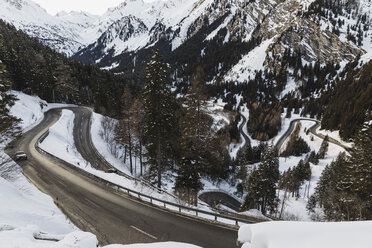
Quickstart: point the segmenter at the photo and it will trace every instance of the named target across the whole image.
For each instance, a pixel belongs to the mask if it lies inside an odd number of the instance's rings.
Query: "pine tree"
[[[127,149],[129,154],[130,171],[133,175],[133,163],[132,159],[133,145],[134,136],[133,127],[133,115],[131,106],[133,102],[133,98],[128,86],[126,86],[122,95],[121,100],[121,105],[122,109],[121,113],[121,117],[115,130],[115,139],[118,144],[124,145],[125,149],[124,160],[124,164],[126,161]]]
[[[286,148],[281,155],[282,156],[286,157],[291,156],[299,156],[310,151],[310,149],[308,145],[303,138],[299,136],[299,135],[301,128],[301,123],[299,122],[296,126],[296,127],[292,134],[291,135]]]
[[[274,212],[278,204],[278,200],[276,194],[277,185],[279,180],[279,162],[276,150],[270,147],[264,152],[263,160],[257,169],[253,171],[251,175],[248,180],[248,193],[243,204],[243,209],[258,208],[264,215],[268,212]]]
[[[146,161],[150,166],[150,178],[156,180],[158,188],[162,186],[162,174],[168,164],[167,153],[171,152],[171,140],[176,129],[176,121],[174,112],[176,108],[175,98],[170,89],[171,84],[169,76],[169,65],[162,62],[159,53],[156,49],[151,59],[146,68],[146,82],[143,95],[144,97],[144,136],[147,140],[146,147],[148,160]]]
[[[324,138],[322,143],[319,149],[318,154],[317,154],[319,159],[324,159],[326,154],[327,153],[329,144],[328,143],[328,138],[329,140],[328,136],[324,136],[326,137]]]
[[[369,120],[365,122],[354,140],[354,145],[350,152],[350,159],[347,165],[347,174],[351,176],[347,185],[350,186],[350,190],[356,197],[357,203],[361,202],[368,206],[372,206],[372,138],[372,116],[371,114],[365,119]],[[360,218],[365,219],[372,219],[372,209],[369,207],[359,211]]]
[[[133,124],[133,130],[136,136],[138,142],[136,144],[135,150],[136,156],[139,156],[140,162],[140,175],[143,176],[143,152],[144,132],[144,126],[143,128],[144,122],[144,107],[141,99],[137,98],[138,99],[135,99],[131,107],[131,111]]]
[[[199,173],[203,172],[208,165],[208,156],[212,135],[211,131],[212,119],[205,113],[207,101],[207,99],[204,93],[203,74],[201,67],[198,67],[191,79],[191,85],[186,95],[182,105],[184,106],[184,115],[180,118],[181,142],[182,155],[176,180],[176,190],[180,192],[185,192],[190,195],[191,199],[196,199],[197,193],[202,187]]]
[[[356,178],[353,169],[353,163],[349,162],[354,159],[347,157],[344,152],[337,157],[337,159],[324,169],[316,187],[315,193],[312,197],[312,201],[308,206],[308,211],[313,212],[316,205],[322,208],[326,219],[334,221],[345,221],[366,219],[369,210],[368,205],[368,200],[362,199],[362,195],[358,194],[354,187],[360,180]]]
[[[18,120],[18,119],[10,115],[9,110],[9,109],[14,103],[16,99],[14,95],[9,93],[9,89],[10,91],[12,89],[12,85],[7,76],[7,72],[4,64],[0,61],[0,133],[1,133],[5,130],[13,126]],[[2,45],[2,40],[0,35],[0,48]]]

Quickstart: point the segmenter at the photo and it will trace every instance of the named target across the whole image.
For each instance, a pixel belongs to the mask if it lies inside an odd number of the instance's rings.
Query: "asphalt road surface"
[[[118,243],[123,244],[168,241],[186,242],[208,248],[227,248],[236,247],[237,230],[213,224],[180,215],[139,202],[124,195],[120,195],[103,184],[87,177],[72,169],[63,162],[40,154],[35,148],[35,144],[40,136],[52,125],[57,121],[60,115],[61,109],[53,109],[46,113],[44,119],[41,123],[18,139],[11,143],[6,152],[13,157],[14,152],[18,150],[25,151],[28,155],[28,160],[20,162],[25,176],[42,191],[54,198],[58,198],[62,210],[74,224],[83,230],[96,234],[101,245]],[[74,130],[75,139],[80,139],[82,144],[89,141],[89,128],[84,124]],[[85,108],[78,108],[74,110],[78,118],[90,122]]]
[[[92,113],[91,109],[85,108],[69,108],[69,110],[73,111],[75,115],[74,124],[74,128],[73,132],[75,145],[78,151],[86,161],[90,162],[93,167],[100,170],[107,171],[108,169],[113,167],[109,164],[100,156],[98,154],[95,147],[91,141],[90,128],[90,124]]]
[[[325,137],[324,135],[316,133],[316,129],[320,126],[320,122],[316,120],[309,119],[303,118],[297,118],[299,119],[295,119],[290,122],[290,125],[286,132],[280,138],[276,143],[274,147],[279,151],[287,138],[290,136],[294,129],[298,121],[313,121],[314,123],[314,125],[309,128],[310,133],[311,133],[315,136],[320,137],[318,138],[324,139]],[[338,141],[330,137],[328,137],[328,141],[345,149],[348,150],[349,148]]]

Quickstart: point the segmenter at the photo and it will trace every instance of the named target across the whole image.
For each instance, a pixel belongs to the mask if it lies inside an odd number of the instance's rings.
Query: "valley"
[[[372,151],[369,144],[372,136],[372,6],[371,0],[330,1],[325,0],[126,0],[97,16],[84,11],[62,11],[54,15],[32,0],[0,0],[0,182],[12,200],[4,206],[5,212],[12,212],[10,206],[18,201],[29,207],[19,210],[27,219],[17,218],[13,221],[0,215],[0,245],[8,243],[1,235],[14,235],[21,230],[20,247],[32,247],[45,238],[45,247],[54,247],[52,243],[69,245],[74,238],[80,247],[128,247],[138,242],[167,247],[264,247],[274,240],[277,247],[292,247],[265,230],[283,227],[281,237],[303,222],[315,223],[302,226],[309,233],[320,222],[355,222],[355,229],[362,230],[361,220],[368,224],[372,218],[371,199]],[[27,229],[28,223],[34,223],[33,206],[44,209],[56,228],[50,228],[44,220]],[[321,247],[333,241],[312,236],[306,243]],[[322,228],[331,228],[345,234],[352,225],[318,225]],[[23,152],[26,159],[15,163],[13,159],[16,152]],[[337,243],[338,247],[348,244],[350,236],[345,235],[344,242]],[[29,204],[27,192],[26,188],[35,198]],[[360,248],[369,240],[362,234]],[[281,226],[276,220],[289,221]]]

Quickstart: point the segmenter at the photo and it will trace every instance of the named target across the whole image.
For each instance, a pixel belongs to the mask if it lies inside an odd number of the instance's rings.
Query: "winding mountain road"
[[[213,191],[208,192],[203,192],[203,193],[198,197],[212,207],[215,207],[216,203],[220,203],[231,208],[236,211],[239,211],[240,205],[241,203],[227,193],[223,192]],[[310,121],[315,122],[314,125],[309,128],[310,133],[324,140],[325,135],[316,133],[316,131],[320,125],[320,121],[312,119],[304,118],[298,118],[291,121],[289,127],[283,135],[279,139],[273,147],[279,151],[280,151],[286,139],[290,136],[294,129],[297,123],[301,121]],[[239,127],[239,131],[245,141],[245,145],[241,148],[243,148],[248,144],[250,144],[250,139],[243,130],[245,124],[246,125],[247,120],[244,115],[240,114],[243,119],[243,121]],[[346,150],[351,149],[338,141],[328,136],[328,141],[345,149]]]
[[[249,144],[251,143],[251,141],[247,134],[243,131],[244,127],[245,126],[247,122],[247,118],[242,114],[240,114],[240,115],[243,120],[243,121],[239,127],[239,131],[243,137],[245,141],[245,143],[243,147],[243,148]]]
[[[228,207],[233,210],[238,211],[240,210],[241,202],[229,194],[225,192],[221,191],[215,191],[211,190],[213,191],[206,191],[199,195],[199,199],[207,203],[210,207],[215,208],[216,204],[219,203]],[[251,142],[249,137],[248,136],[243,130],[247,122],[247,119],[243,114],[239,113],[240,116],[243,120],[241,124],[240,124],[238,128],[241,135],[242,135],[245,142],[243,146],[239,149],[244,149]]]
[[[138,201],[114,190],[101,182],[91,179],[65,162],[42,154],[36,149],[35,145],[38,140],[59,118],[62,109],[52,109],[46,113],[42,122],[38,125],[13,142],[6,150],[7,154],[11,156],[18,150],[24,150],[29,156],[28,160],[19,162],[26,177],[43,192],[58,200],[62,210],[74,224],[83,230],[95,233],[101,245],[117,243],[122,244],[168,241],[186,242],[208,248],[230,248],[235,247],[237,233],[235,229],[206,222],[193,218],[173,213]],[[90,110],[85,108],[73,108],[75,115],[75,125],[74,132],[76,145],[83,156],[91,156],[91,160],[95,160],[96,153],[89,149],[90,138],[89,123],[91,116]],[[102,161],[97,160],[92,166],[103,169],[107,169]]]
[[[325,136],[325,135],[317,133],[316,131],[320,125],[320,121],[312,119],[304,118],[299,118],[292,120],[289,127],[286,131],[279,139],[274,146],[279,152],[281,149],[286,139],[290,136],[294,129],[297,123],[301,121],[310,121],[315,122],[315,124],[309,128],[309,132],[318,137],[324,140]],[[338,141],[330,137],[327,138],[329,142],[341,147],[346,150],[351,149]]]

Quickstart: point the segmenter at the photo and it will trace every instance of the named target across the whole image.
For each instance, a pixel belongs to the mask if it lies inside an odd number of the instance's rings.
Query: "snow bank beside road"
[[[51,127],[49,129],[49,134],[42,143],[38,144],[40,148],[52,154],[57,157],[61,158],[67,162],[72,164],[76,166],[88,166],[88,163],[83,159],[81,155],[77,150],[74,144],[73,131],[75,114],[70,110],[66,110],[64,109],[59,120]]]
[[[44,113],[53,108],[64,107],[73,107],[77,105],[62,104],[56,103],[48,103],[36,96],[32,96],[16,91],[11,91],[11,94],[15,95],[19,100],[15,102],[15,103],[10,110],[10,114],[17,117],[21,119],[20,127],[21,127],[23,131],[27,131],[31,129],[37,125],[42,121],[44,117]]]
[[[106,248],[200,248],[200,247],[193,245],[181,243],[171,242],[165,242],[161,243],[157,243],[141,244],[121,245],[110,245],[103,247]]]
[[[88,232],[83,232],[69,222],[62,212],[55,205],[51,197],[41,192],[26,179],[22,173],[22,169],[4,153],[4,149],[9,139],[7,141],[0,143],[0,242],[0,248],[96,248],[98,243],[96,236]],[[43,113],[52,108],[72,106],[73,105],[55,104],[49,104],[37,97],[27,95],[23,93],[11,91],[19,99],[11,109],[11,114],[23,120],[20,125],[23,131],[27,131],[41,122],[44,116]],[[73,144],[72,127],[74,114],[68,110],[62,114],[62,121],[49,131],[61,141],[61,152],[65,148]],[[199,248],[196,246],[173,242],[167,242],[163,243],[124,245],[110,245],[103,248],[183,248]],[[39,238],[53,239],[58,241],[39,240]],[[53,143],[52,149],[57,143]],[[62,123],[70,126],[63,126]]]
[[[240,228],[238,235],[239,242],[243,243],[242,248],[327,248],[370,248],[372,243],[372,221],[367,221],[363,222],[352,222],[330,223],[293,222],[268,222],[251,225],[245,225]]]
[[[0,232],[0,247],[5,248],[11,248],[15,247],[24,248],[68,248],[72,247],[77,248],[95,248],[98,242],[94,234],[82,232],[69,222],[64,215],[55,205],[51,197],[41,192],[34,186],[23,176],[21,168],[4,153],[4,149],[10,138],[0,144]],[[11,109],[11,114],[21,119],[20,127],[26,131],[37,125],[43,118],[43,112],[53,107],[58,107],[62,104],[49,104],[37,97],[27,95],[23,93],[12,91],[12,94],[16,95],[18,99],[15,104]],[[37,237],[53,239],[59,242],[45,241],[36,239]]]

